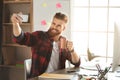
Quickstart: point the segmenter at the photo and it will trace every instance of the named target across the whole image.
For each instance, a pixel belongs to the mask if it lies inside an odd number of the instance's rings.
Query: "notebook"
[[[59,79],[72,79],[74,75],[63,74],[59,74],[49,73],[44,73],[38,77],[42,78],[46,78]]]

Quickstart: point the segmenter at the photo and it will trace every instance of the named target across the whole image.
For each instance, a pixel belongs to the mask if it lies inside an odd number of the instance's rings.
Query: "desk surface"
[[[51,73],[54,74],[64,74],[73,75],[75,76],[71,79],[57,79],[43,78],[39,77],[36,79],[34,80],[80,80],[79,77],[81,76],[77,75],[82,73],[80,72],[83,72],[87,74],[91,73],[95,73],[90,71],[93,71],[91,70],[85,70],[78,68],[67,68],[65,69],[59,70]],[[115,78],[114,75],[115,74],[110,72],[107,76],[109,78],[106,80],[115,80],[112,78]],[[116,80],[120,80],[120,76],[119,78],[116,78]],[[97,72],[96,70],[95,72]]]
[[[65,69],[60,70],[56,71],[50,73],[53,74],[65,74],[69,75],[68,74],[73,75],[75,76],[71,79],[61,79],[64,80],[78,80],[78,76],[74,73],[77,72],[81,69],[79,68],[67,68]],[[60,79],[56,79],[44,78],[38,77],[38,80],[62,80]]]
[[[78,75],[77,72],[80,72],[80,68],[68,68],[60,70],[53,72],[51,73],[54,74],[61,74],[74,75],[73,78],[69,79],[56,79],[44,78],[39,77],[38,80],[80,80]]]

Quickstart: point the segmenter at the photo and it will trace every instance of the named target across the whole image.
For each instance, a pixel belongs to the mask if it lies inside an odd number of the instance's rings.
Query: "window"
[[[106,62],[110,57],[111,59],[113,55],[114,35],[114,23],[119,17],[120,19],[120,0],[72,0],[71,5],[71,32],[72,36],[71,38],[74,43],[74,46],[77,53],[79,53],[80,56],[86,56],[87,54],[87,49],[89,48],[91,52],[95,54],[106,58]]]

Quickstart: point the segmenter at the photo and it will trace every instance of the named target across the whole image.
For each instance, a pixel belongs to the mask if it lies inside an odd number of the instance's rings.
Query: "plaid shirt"
[[[47,68],[49,63],[52,51],[53,46],[52,42],[53,44],[53,41],[49,36],[47,32],[39,31],[35,31],[37,32],[29,33],[28,32],[24,33],[22,32],[20,36],[16,37],[13,38],[14,42],[19,43],[17,44],[29,46],[31,47],[32,55],[32,65],[31,70],[30,77],[34,77],[38,76],[46,71]],[[74,65],[76,66],[74,67],[78,67],[80,64],[80,59],[78,63],[72,63],[71,56],[70,52],[67,50],[60,49],[59,52],[59,69],[61,69],[65,68],[65,61],[68,60]],[[61,36],[60,38],[65,38]],[[60,43],[59,44],[60,46]]]

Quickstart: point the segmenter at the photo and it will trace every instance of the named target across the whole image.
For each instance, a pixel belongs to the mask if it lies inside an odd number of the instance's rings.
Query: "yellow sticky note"
[[[43,2],[42,7],[47,7],[47,5],[48,4],[44,3]]]

